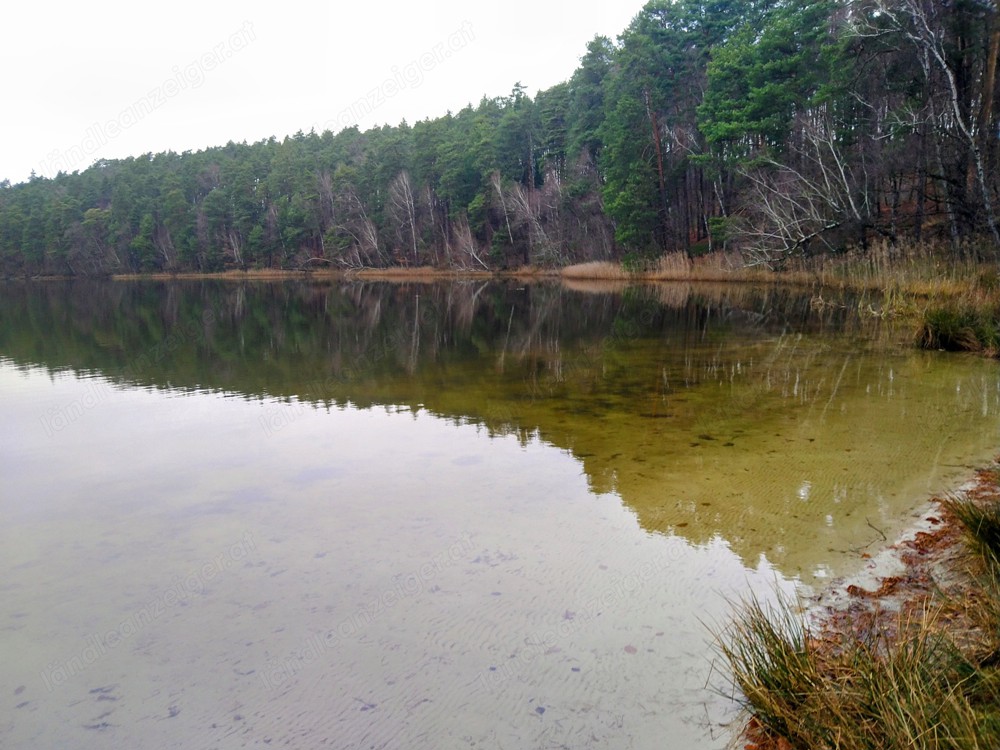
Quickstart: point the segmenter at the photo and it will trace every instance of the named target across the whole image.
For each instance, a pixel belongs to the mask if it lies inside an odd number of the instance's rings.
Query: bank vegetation
[[[906,572],[882,579],[874,592],[849,585],[846,602],[831,608],[810,624],[790,605],[769,606],[759,601],[748,602],[735,622],[720,636],[720,651],[729,666],[733,684],[751,718],[744,738],[748,747],[821,749],[956,748],[995,748],[1000,738],[1000,473],[995,467],[980,472],[975,484],[961,496],[939,500],[932,530],[920,532],[900,547]]]

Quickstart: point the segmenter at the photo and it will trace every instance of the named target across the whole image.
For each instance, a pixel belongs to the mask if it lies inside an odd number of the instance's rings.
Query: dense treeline
[[[0,186],[0,271],[8,275],[62,273],[97,275],[133,271],[217,271],[229,268],[351,268],[395,265],[494,268],[614,259],[639,260],[681,250],[693,255],[726,247],[742,251],[749,262],[778,266],[791,256],[866,245],[874,238],[922,240],[938,235],[963,248],[970,237],[1000,246],[996,215],[1000,185],[996,73],[1000,39],[1000,0],[815,0],[806,4],[771,0],[650,0],[616,42],[595,37],[570,80],[530,97],[519,83],[509,93],[433,120],[382,128],[305,134],[179,154],[164,153],[96,163],[85,171]]]

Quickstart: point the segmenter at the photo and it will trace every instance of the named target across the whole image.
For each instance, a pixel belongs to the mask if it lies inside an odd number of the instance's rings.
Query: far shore
[[[169,272],[118,274],[110,276],[112,280],[126,281],[141,280],[220,280],[251,281],[308,279],[313,280],[356,280],[410,283],[463,280],[499,280],[605,282],[693,281],[790,283],[796,281],[795,274],[778,274],[742,266],[731,257],[699,262],[669,256],[653,266],[627,270],[622,264],[609,261],[598,261],[561,267],[526,266],[504,269],[488,269],[469,267],[400,266],[385,267],[304,269],[233,269],[211,273]]]
[[[781,274],[750,269],[687,269],[670,272],[659,270],[626,271],[618,264],[602,262],[561,268],[527,267],[513,269],[487,270],[468,268],[404,267],[314,270],[266,269],[233,269],[215,272],[159,272],[114,274],[101,277],[79,277],[68,275],[33,276],[26,281],[65,281],[80,278],[94,278],[120,282],[153,281],[204,281],[209,280],[237,282],[302,281],[366,281],[408,284],[456,281],[474,281],[509,280],[529,282],[562,282],[585,291],[592,284],[603,290],[607,288],[619,289],[626,283],[740,283],[798,285],[815,285],[815,280],[796,273]]]
[[[997,287],[995,261],[980,259],[972,253],[956,257],[950,248],[935,242],[900,246],[884,243],[863,249],[852,249],[833,254],[794,257],[779,267],[749,263],[739,252],[719,251],[691,258],[683,252],[668,253],[657,258],[589,261],[565,266],[527,266],[501,269],[467,266],[314,267],[293,269],[273,268],[232,268],[213,272],[169,271],[133,272],[90,277],[122,281],[218,280],[231,282],[310,281],[320,282],[373,281],[407,284],[478,280],[504,280],[565,284],[572,289],[595,292],[621,290],[625,285],[666,282],[777,285],[881,295],[888,306],[900,308],[901,294],[914,298],[970,299],[977,307],[994,300]],[[6,278],[50,281],[82,278],[71,274]]]

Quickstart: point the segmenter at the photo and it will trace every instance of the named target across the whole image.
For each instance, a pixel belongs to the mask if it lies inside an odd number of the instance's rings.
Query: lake
[[[0,285],[0,651],[5,672],[0,700],[0,746],[99,748],[724,748],[739,723],[713,655],[712,634],[745,596],[804,595],[853,572],[923,512],[931,494],[955,486],[996,453],[1000,423],[1000,379],[994,362],[972,356],[916,351],[907,328],[879,319],[853,298],[819,300],[793,290],[679,285],[632,287],[484,282],[373,284],[369,283],[80,282]]]

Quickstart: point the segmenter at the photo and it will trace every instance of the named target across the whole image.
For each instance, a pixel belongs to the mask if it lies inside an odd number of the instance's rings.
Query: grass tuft
[[[818,662],[802,618],[793,611],[791,604],[766,605],[755,598],[745,603],[740,614],[719,640],[719,650],[729,665],[733,684],[742,695],[741,704],[754,718],[764,737],[781,737],[798,747],[823,746],[822,730],[812,718],[817,712],[816,702],[822,703],[826,695]]]
[[[896,622],[887,617],[881,626],[833,644],[812,639],[802,619],[788,606],[766,607],[755,600],[745,605],[732,626],[721,636],[719,650],[728,662],[733,683],[742,695],[743,706],[753,718],[751,736],[760,747],[861,750],[954,748],[958,750],[997,747],[1000,717],[997,710],[1000,684],[995,670],[968,659],[949,637],[935,611],[913,620],[901,615]]]
[[[997,318],[991,311],[966,307],[942,306],[944,307],[930,307],[925,311],[916,337],[918,346],[928,349],[939,349],[954,351],[996,352],[1000,347],[1000,332]]]
[[[810,630],[803,616],[787,601],[773,606],[753,599],[741,606],[731,624],[717,636],[717,650],[728,665],[731,685],[751,719],[745,736],[755,747],[768,749],[853,750],[928,749],[976,750],[1000,747],[1000,474],[984,471],[976,488],[964,496],[942,501],[942,512],[962,533],[949,535],[966,543],[952,549],[952,566],[965,559],[968,569],[958,565],[935,593],[905,604],[896,612],[848,610],[837,629]]]
[[[960,522],[969,545],[987,567],[987,572],[993,574],[1000,580],[1000,501],[983,504],[967,499],[949,499],[944,502],[945,508]]]

